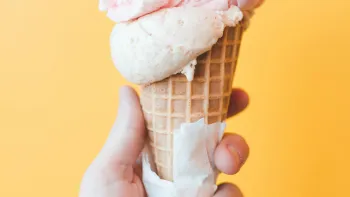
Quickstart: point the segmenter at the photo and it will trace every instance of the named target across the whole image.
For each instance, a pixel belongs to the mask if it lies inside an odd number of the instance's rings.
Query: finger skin
[[[249,155],[249,147],[244,138],[236,134],[226,134],[223,139],[218,146],[215,151],[214,160],[215,158],[215,163],[218,169],[222,172],[226,174],[232,175],[238,173],[241,168],[247,159]]]
[[[136,92],[131,88],[127,86],[121,87],[119,92],[120,96],[120,100],[118,109],[118,116],[107,140],[98,157],[109,165],[126,165],[124,166],[134,165],[140,154],[144,146],[146,135],[144,120],[139,99]]]
[[[233,89],[231,94],[229,107],[228,110],[228,118],[229,118],[243,111],[249,104],[249,97],[247,93],[244,90],[240,89]]]
[[[120,88],[120,101],[118,113],[118,117],[116,121],[116,127],[115,129],[116,133],[115,138],[111,138],[114,140],[113,144],[120,146],[119,152],[115,153],[123,160],[124,164],[133,165],[139,157],[145,144],[145,140],[147,135],[144,120],[143,114],[139,98],[135,90],[128,86],[124,86]]]
[[[235,185],[228,183],[224,183],[220,185],[219,185],[218,189],[214,197],[243,197],[243,195],[240,189]]]

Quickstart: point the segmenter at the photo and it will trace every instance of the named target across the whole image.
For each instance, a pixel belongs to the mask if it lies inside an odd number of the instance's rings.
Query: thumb
[[[118,116],[107,140],[99,156],[103,158],[108,165],[116,166],[121,165],[134,165],[140,154],[144,146],[146,135],[144,120],[142,111],[139,99],[136,92],[132,88],[125,86],[120,88],[119,92],[120,98],[119,105]]]

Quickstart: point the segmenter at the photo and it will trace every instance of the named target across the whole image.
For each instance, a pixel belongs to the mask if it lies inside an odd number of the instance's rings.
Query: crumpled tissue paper
[[[152,171],[147,151],[144,152],[142,157],[143,165],[143,180],[148,197],[213,197],[214,194],[217,188],[216,183],[216,179],[218,175],[218,171],[215,166],[214,161],[214,153],[215,149],[222,138],[226,124],[220,122],[209,125],[205,124],[204,118],[194,123],[183,123],[180,129],[174,130],[174,144],[173,173],[174,181],[172,182],[160,179],[156,173]]]

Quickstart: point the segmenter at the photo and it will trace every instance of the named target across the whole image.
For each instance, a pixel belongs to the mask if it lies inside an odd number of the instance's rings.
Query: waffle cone
[[[194,122],[200,119],[204,118],[206,124],[224,121],[226,119],[230,98],[232,83],[237,61],[243,29],[241,23],[235,27],[229,27],[225,29],[223,37],[213,46],[211,50],[201,55],[197,59],[197,63],[193,81],[188,81],[184,75],[180,74],[173,75],[161,81],[150,84],[141,88],[141,101],[149,137],[148,143],[151,154],[150,162],[159,177],[166,180],[173,181],[173,133],[174,129],[179,129],[181,124]]]

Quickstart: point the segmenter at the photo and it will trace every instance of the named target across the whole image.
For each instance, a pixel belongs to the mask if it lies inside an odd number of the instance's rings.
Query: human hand
[[[120,99],[118,115],[117,119],[104,146],[92,164],[90,165],[83,178],[80,190],[80,197],[145,197],[147,196],[142,183],[141,172],[141,164],[139,158],[145,143],[147,133],[145,127],[143,115],[139,99],[135,91],[129,87],[122,87],[120,90]],[[232,175],[238,172],[248,157],[249,153],[249,148],[244,139],[238,135],[234,134],[226,134],[216,149],[214,155],[216,165],[219,170],[226,174]],[[244,110],[248,104],[249,100],[248,95],[243,91],[239,89],[233,89],[229,109],[228,116],[231,117]],[[226,183],[219,186],[217,191],[214,197],[243,197],[241,191],[235,186],[229,183]]]

